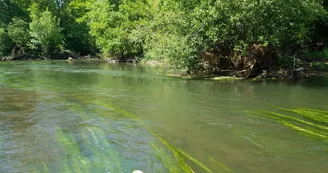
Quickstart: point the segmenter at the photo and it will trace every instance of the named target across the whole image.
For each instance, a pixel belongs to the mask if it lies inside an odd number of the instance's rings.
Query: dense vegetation
[[[326,46],[328,39],[328,29],[327,0],[228,0],[68,0],[0,0],[0,56],[10,56],[14,58],[37,58],[41,57],[58,58],[66,58],[73,55],[98,55],[105,57],[119,59],[126,59],[135,57],[162,61],[185,70],[190,73],[199,72],[248,77],[265,74],[274,70],[279,76],[289,72],[280,69],[297,69],[301,67],[310,67],[320,70],[328,69],[328,65],[324,62],[328,60],[328,50]]]

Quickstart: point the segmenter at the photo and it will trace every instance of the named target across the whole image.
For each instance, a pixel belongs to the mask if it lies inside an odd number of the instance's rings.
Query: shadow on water
[[[301,84],[307,87],[328,87],[328,77],[326,76],[316,76],[318,77],[314,77],[306,78],[300,81]]]

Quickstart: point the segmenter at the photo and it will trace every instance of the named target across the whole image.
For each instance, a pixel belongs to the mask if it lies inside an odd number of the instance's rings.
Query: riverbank
[[[268,79],[273,80],[271,79],[278,80],[298,80],[305,77],[318,76],[328,76],[328,68],[325,67],[321,69],[314,67],[309,63],[304,67],[292,68],[284,68],[278,67],[267,70],[260,69],[260,70],[241,70],[226,69],[218,70],[212,73],[207,72],[209,71],[203,70],[195,71],[191,73],[187,70],[178,70],[176,69],[166,70],[170,72],[165,75],[172,77],[176,77],[186,79],[199,79],[222,80],[239,80],[248,79],[257,80]],[[169,63],[164,61],[146,60],[141,60],[141,64],[149,66],[162,68],[170,69]],[[243,73],[247,73],[247,76],[243,75]],[[324,61],[320,63],[325,63]]]
[[[36,52],[30,53],[31,52],[26,52],[23,54],[17,54],[5,56],[0,56],[0,61],[22,60],[64,60],[71,59],[75,60],[94,59],[98,59],[101,57],[95,54],[83,54],[77,53],[69,50],[65,50],[63,51],[47,55],[40,55],[40,53],[34,53]]]
[[[136,63],[142,65],[154,67],[159,68],[164,72],[166,76],[175,77],[186,79],[194,79],[217,80],[224,81],[252,79],[253,80],[265,80],[269,79],[280,80],[298,80],[305,77],[318,76],[328,76],[328,68],[324,66],[326,65],[328,66],[328,62],[315,62],[316,64],[320,63],[325,65],[317,65],[313,66],[312,63],[307,63],[305,67],[293,68],[280,68],[276,67],[269,70],[259,70],[255,71],[226,69],[218,70],[212,73],[210,73],[204,69],[190,73],[187,69],[179,69],[172,67],[168,61],[151,60],[134,58],[119,59],[107,58],[101,58],[97,56],[93,56],[89,55],[85,56],[81,56],[75,53],[66,54],[60,58],[50,59],[52,58],[41,57],[37,58],[28,56],[19,58],[14,58],[11,56],[0,57],[0,61],[41,60],[66,60],[70,61],[97,60],[102,61],[105,63]],[[248,73],[248,75],[243,75],[243,73]],[[321,69],[316,68],[319,66]]]
[[[313,77],[318,76],[328,76],[328,72],[326,71],[324,72],[311,69],[305,72],[293,72],[298,74],[297,75],[293,74],[295,75],[284,76],[278,75],[257,76],[252,78],[244,78],[233,76],[227,76],[213,75],[203,74],[193,75],[174,73],[169,73],[165,75],[167,76],[174,77],[192,80],[202,79],[205,80],[226,81],[243,80],[299,80],[303,78]],[[277,74],[277,72],[272,72],[275,74]]]

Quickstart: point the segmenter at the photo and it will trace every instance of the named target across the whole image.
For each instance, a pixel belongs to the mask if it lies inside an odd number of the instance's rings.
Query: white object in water
[[[143,172],[139,170],[136,170],[131,173],[143,173]]]

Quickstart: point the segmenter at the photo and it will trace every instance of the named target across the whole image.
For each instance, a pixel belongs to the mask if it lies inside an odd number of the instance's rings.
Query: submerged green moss
[[[234,171],[230,169],[225,165],[224,164],[217,161],[212,157],[209,157],[209,160],[215,163],[222,169],[226,172],[230,173],[234,173]]]
[[[96,141],[98,142],[97,145],[99,148],[99,149],[103,150],[100,154],[103,159],[104,157],[105,163],[107,163],[110,171],[119,173],[123,172],[121,161],[120,161],[122,157],[118,151],[113,148],[110,142],[106,139],[105,134],[104,132],[99,129],[95,127],[93,127],[88,129],[88,131],[91,133],[95,140]]]
[[[82,155],[79,148],[81,147],[76,141],[72,135],[68,133],[64,133],[62,130],[58,130],[57,135],[57,139],[61,145],[68,158],[67,159],[70,164],[69,168],[65,167],[66,171],[71,173],[70,168],[74,172],[92,172],[92,165],[95,166],[99,164],[103,169],[107,168],[112,172],[122,173],[123,171],[122,166],[120,160],[121,157],[118,151],[117,151],[111,147],[109,141],[105,137],[104,132],[96,128],[91,127],[80,133],[82,143],[88,144],[86,150],[91,151],[92,157],[90,159]]]
[[[129,118],[138,122],[139,123],[141,123],[140,118],[137,116],[124,110],[114,106],[115,105],[113,105],[109,103],[105,103],[98,101],[93,101],[95,102],[91,102],[96,105],[105,107],[106,109],[111,110],[119,114],[125,116],[123,117]]]
[[[109,109],[114,111],[119,114],[123,115],[123,116],[131,119],[136,121],[142,125],[147,129],[148,129],[150,133],[154,136],[172,152],[174,157],[181,167],[182,170],[189,172],[193,172],[192,168],[185,162],[184,158],[185,158],[191,161],[207,172],[212,173],[212,171],[205,166],[200,162],[183,151],[175,148],[162,138],[152,131],[149,127],[142,123],[142,122],[138,116],[121,109],[118,108],[108,103],[104,103],[97,101],[92,103],[95,103],[93,104],[101,105]],[[175,173],[177,172],[173,172],[171,173]],[[171,171],[175,171],[175,168],[174,170]],[[169,161],[164,161],[167,162]],[[174,168],[169,168],[172,169]]]
[[[64,134],[64,132],[58,128],[56,136],[57,139],[64,148],[67,154],[68,152],[70,156],[79,156],[80,154],[79,148],[77,143],[72,135],[68,134]]]
[[[307,136],[315,139],[324,141],[328,142],[328,127],[326,124],[328,120],[326,116],[328,116],[328,112],[323,110],[309,109],[305,108],[293,109],[289,109],[277,107],[277,111],[284,111],[283,113],[279,113],[270,111],[251,111],[247,114],[254,117],[273,120],[278,123],[297,131]],[[293,112],[295,114],[289,114]]]
[[[200,168],[204,170],[204,172],[212,173],[212,171],[199,161],[180,149],[174,147],[161,137],[155,133],[147,126],[142,122],[138,116],[117,107],[109,103],[99,102],[101,101],[84,102],[81,104],[91,104],[102,107],[124,117],[135,121],[148,130],[159,142],[159,144],[150,143],[152,144],[156,156],[171,173],[178,173],[182,172],[191,173],[195,173],[191,167],[187,162],[187,160],[195,166],[196,165]],[[104,162],[108,166],[110,171],[119,173],[123,171],[120,161],[120,154],[115,150],[110,147],[110,142],[106,139],[103,131],[94,127],[86,127],[85,131],[81,132],[80,136],[87,146],[90,146],[89,151],[90,149],[95,156],[89,160],[88,159],[88,163],[93,162]],[[83,160],[83,156],[82,158],[79,147],[73,136],[69,134],[64,134],[64,131],[59,130],[57,135],[57,139],[61,144],[65,146],[65,150],[69,155],[73,155],[77,156],[72,163],[78,163],[78,160]],[[89,119],[91,115],[88,115],[82,107],[76,104],[70,104],[69,107],[71,111],[76,112],[83,118]],[[93,112],[102,117],[106,116],[109,113],[105,111],[93,110]],[[99,148],[106,148],[102,151],[99,151]],[[229,170],[226,166],[224,170]],[[163,145],[163,148],[158,146]]]
[[[171,173],[177,173],[181,172],[192,173],[194,172],[190,167],[184,160],[180,160],[181,158],[182,157],[176,157],[175,153],[174,155],[175,159],[173,159],[171,155],[166,152],[163,148],[159,147],[157,147],[153,142],[152,144],[154,151],[155,149],[155,154],[156,156],[168,170]],[[178,162],[177,164],[177,160],[179,160]]]
[[[44,163],[42,163],[43,167],[43,171],[41,172],[48,173],[49,171],[49,170],[48,166]]]
[[[89,172],[91,164],[90,160],[86,157],[82,156],[80,152],[80,148],[78,144],[73,135],[69,133],[65,133],[60,129],[57,130],[57,134],[56,136],[57,140],[61,146],[61,147],[66,155],[66,160],[69,161],[70,166],[74,171],[83,172]]]
[[[328,125],[328,113],[327,115],[326,111],[313,109],[300,108],[298,109],[294,109],[278,108],[281,110],[289,112],[292,112],[311,120],[315,121],[319,123],[323,123]]]

